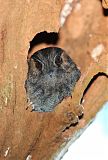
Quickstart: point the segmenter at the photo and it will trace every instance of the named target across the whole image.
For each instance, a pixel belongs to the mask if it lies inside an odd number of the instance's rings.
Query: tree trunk
[[[85,0],[81,1],[77,0],[70,2],[62,0],[54,0],[50,1],[46,0],[37,1],[33,0],[21,0],[23,1],[13,0],[11,1],[7,0],[5,1],[0,1],[0,11],[1,15],[0,22],[0,159],[15,160],[49,160],[60,159],[69,143],[72,143],[84,130],[88,126],[102,106],[108,99],[108,10],[102,8],[102,3],[98,0],[90,0],[92,1]],[[35,51],[48,46],[55,46],[64,49],[81,70],[81,76],[75,87],[72,97],[65,98],[61,103],[56,106],[54,111],[41,113],[37,112],[31,112],[31,106],[27,109],[28,104],[27,101],[27,97],[25,89],[25,79],[26,81],[28,67],[27,62],[27,57],[31,56]],[[55,43],[50,42],[46,44],[44,40],[32,45],[33,39],[39,33],[51,36],[54,31],[55,37],[58,36]],[[79,108],[83,106],[84,108],[84,115],[74,127],[72,124],[72,115],[73,111],[78,116]],[[71,11],[69,15],[67,11]],[[66,10],[67,5],[68,9]]]

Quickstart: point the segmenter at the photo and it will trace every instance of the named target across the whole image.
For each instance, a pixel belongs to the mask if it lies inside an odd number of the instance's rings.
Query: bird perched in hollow
[[[60,48],[54,47],[50,47],[48,48],[42,49],[36,52],[32,55],[28,61],[28,70],[27,79],[25,83],[26,93],[27,91],[27,96],[32,105],[32,109],[33,111],[42,112],[46,112],[53,111],[57,104],[59,104],[65,97],[70,96],[71,96],[76,83],[80,77],[81,74],[79,69],[78,69],[76,65],[71,58],[67,55],[65,51]]]

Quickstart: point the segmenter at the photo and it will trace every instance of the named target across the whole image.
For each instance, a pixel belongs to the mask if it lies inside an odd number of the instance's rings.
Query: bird
[[[69,56],[64,50],[58,47],[48,47],[37,51],[28,59],[28,69],[27,78],[25,82],[25,87],[27,95],[32,107],[32,111],[39,112],[49,112],[54,111],[55,107],[66,97],[71,96],[75,86],[81,75],[81,73],[79,69],[72,59]]]

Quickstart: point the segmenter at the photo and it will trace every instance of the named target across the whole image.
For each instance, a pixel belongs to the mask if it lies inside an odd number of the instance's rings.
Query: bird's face
[[[40,50],[33,54],[28,62],[28,76],[26,82],[26,90],[29,98],[32,103],[33,103],[35,112],[36,111],[52,111],[57,104],[61,102],[64,97],[70,96],[74,87],[76,82],[77,82],[80,77],[80,72],[78,68],[77,68],[75,64],[71,59],[62,49],[54,47],[50,47],[48,48],[47,48]]]

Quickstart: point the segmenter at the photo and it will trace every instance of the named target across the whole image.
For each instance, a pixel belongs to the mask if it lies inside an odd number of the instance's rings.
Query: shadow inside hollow
[[[104,16],[108,16],[108,9],[104,9],[103,7],[103,12]]]
[[[35,35],[35,36],[32,40],[31,42],[30,40],[30,47],[28,52],[29,52],[36,46],[43,43],[47,44],[51,44],[56,45],[59,39],[59,34],[55,32],[46,33],[48,32],[44,31],[42,31],[44,32],[41,32]]]

